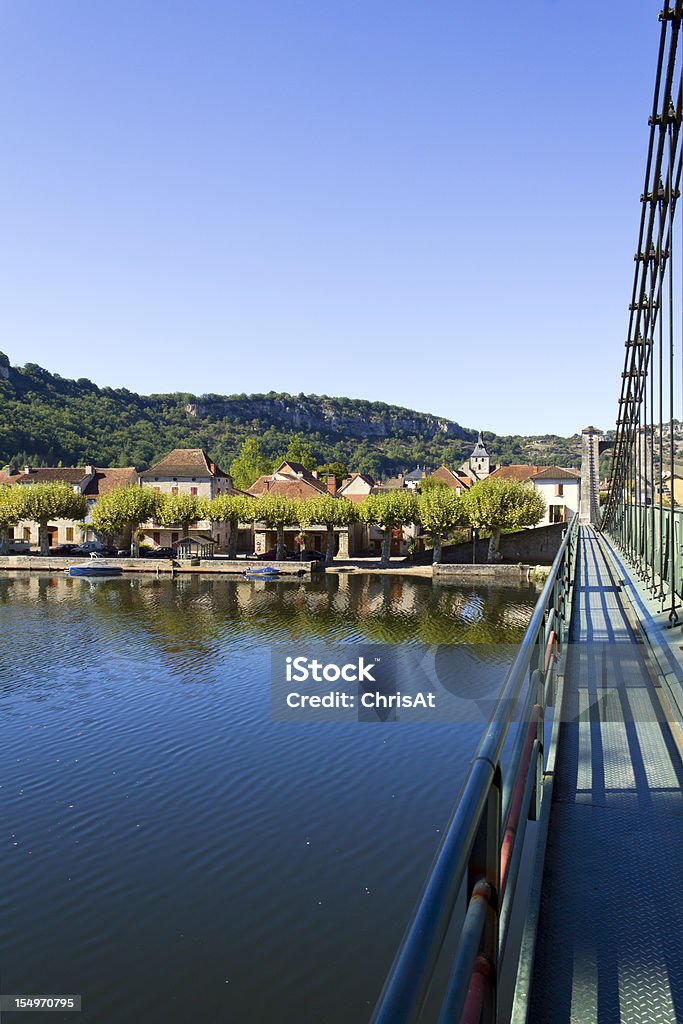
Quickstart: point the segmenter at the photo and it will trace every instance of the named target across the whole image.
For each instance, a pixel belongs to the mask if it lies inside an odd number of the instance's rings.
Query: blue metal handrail
[[[502,690],[460,793],[458,801],[374,1011],[370,1024],[409,1024],[421,1013],[462,885],[467,880],[467,910],[460,932],[439,1024],[461,1021],[466,1006],[478,1006],[475,1019],[494,1024],[496,1015],[496,983],[505,946],[527,816],[535,819],[544,757],[544,711],[552,697],[552,681],[557,659],[567,634],[578,537],[578,517],[574,519],[564,537],[513,664],[507,672]],[[522,723],[506,774],[510,781],[503,791],[501,753],[513,719]],[[511,843],[505,865],[505,890],[501,899],[501,841],[503,830]],[[511,810],[520,816],[511,831]]]

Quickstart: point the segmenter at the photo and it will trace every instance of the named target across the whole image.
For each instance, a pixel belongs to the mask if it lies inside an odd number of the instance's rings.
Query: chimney
[[[318,479],[318,474],[317,470],[313,470],[312,472],[311,470],[312,476],[316,479]]]
[[[209,468],[211,473],[215,475],[216,471],[216,467],[214,462],[209,462]]]
[[[5,475],[9,476],[11,473],[11,467],[8,465],[6,465],[2,467],[2,471]]]
[[[349,484],[351,480],[351,478],[347,478],[342,480],[342,488]]]
[[[84,470],[84,474],[88,476],[90,475],[94,475],[95,471],[95,467],[91,465],[85,465]]]
[[[330,495],[335,495],[337,490],[336,479],[334,475],[329,475],[327,478],[327,490]]]
[[[399,472],[398,474],[397,472],[397,479],[399,480],[403,480],[403,473]]]
[[[23,471],[26,475],[30,474],[32,470],[30,466],[27,465],[23,467]]]

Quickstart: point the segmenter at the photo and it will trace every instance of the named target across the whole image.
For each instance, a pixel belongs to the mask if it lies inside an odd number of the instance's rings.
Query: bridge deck
[[[591,528],[582,529],[570,651],[565,680],[565,707],[561,729],[542,894],[541,909],[529,1018],[535,1024],[565,1024],[569,1022],[683,1022],[683,767],[645,661],[642,641],[630,624],[623,597]]]

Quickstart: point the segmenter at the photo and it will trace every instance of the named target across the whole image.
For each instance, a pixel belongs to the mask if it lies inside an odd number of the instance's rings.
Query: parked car
[[[50,555],[57,556],[66,556],[73,555],[77,545],[73,543],[65,543],[50,549]]]
[[[169,559],[173,559],[177,557],[177,551],[175,548],[167,546],[168,547],[162,547],[149,549],[144,552],[143,557],[148,558]]]
[[[277,548],[272,548],[256,556],[261,560],[275,560],[277,557]],[[298,552],[285,548],[285,560],[290,560],[298,558]]]
[[[70,554],[79,557],[87,556],[93,554],[105,557],[115,556],[117,553],[117,549],[111,546],[95,541],[89,541],[75,547]]]
[[[311,549],[305,549],[295,556],[296,558],[302,561],[324,561],[326,557],[324,553]]]
[[[30,545],[28,541],[15,539],[9,541],[8,548],[8,554],[30,554]]]

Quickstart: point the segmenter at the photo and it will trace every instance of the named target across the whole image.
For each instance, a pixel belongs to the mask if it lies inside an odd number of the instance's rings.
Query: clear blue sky
[[[0,7],[0,346],[16,365],[34,361],[57,373],[138,391],[327,393],[398,403],[500,433],[572,433],[591,422],[606,429],[614,424],[627,320],[657,45],[659,0],[624,0],[618,5],[587,0],[521,0],[516,5],[434,0],[203,0],[199,4],[174,0],[6,0]]]

